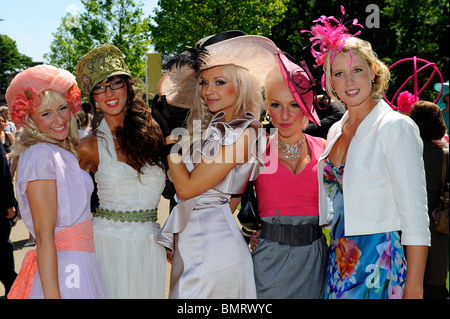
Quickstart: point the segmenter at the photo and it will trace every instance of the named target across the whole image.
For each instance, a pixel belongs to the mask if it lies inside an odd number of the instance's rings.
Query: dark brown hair
[[[442,138],[445,134],[447,130],[443,117],[441,109],[436,104],[432,103],[433,102],[418,100],[412,107],[411,111],[409,115],[418,126],[420,131],[420,136],[425,139],[432,140],[438,140]]]
[[[127,91],[127,108],[123,123],[123,127],[118,127],[115,132],[121,151],[127,156],[127,163],[142,175],[142,168],[146,165],[156,165],[164,169],[162,158],[163,150],[163,138],[161,130],[151,115],[151,110],[142,98],[142,93],[134,86],[141,80],[123,76],[119,76],[126,81]],[[104,116],[102,110],[96,109],[93,122],[93,126],[94,134],[97,135],[97,129]]]

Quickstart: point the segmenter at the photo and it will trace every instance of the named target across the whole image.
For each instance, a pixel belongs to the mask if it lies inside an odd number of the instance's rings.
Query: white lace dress
[[[93,228],[96,253],[107,298],[165,298],[166,257],[164,248],[155,242],[155,235],[160,231],[160,225],[156,223],[157,217],[157,209],[165,183],[165,175],[161,168],[154,166],[146,166],[139,180],[137,171],[126,163],[118,161],[111,132],[105,120],[99,125],[98,144],[100,162],[95,178],[97,183],[100,206],[93,220]]]

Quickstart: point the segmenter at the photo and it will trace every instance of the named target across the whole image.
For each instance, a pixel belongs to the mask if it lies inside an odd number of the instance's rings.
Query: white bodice
[[[99,156],[100,162],[95,177],[97,183],[100,208],[125,212],[130,211],[149,210],[157,208],[165,185],[166,176],[162,169],[156,165],[144,167],[143,174],[139,177],[138,172],[129,165],[123,162],[118,161],[112,134],[104,118],[99,126],[98,143]]]

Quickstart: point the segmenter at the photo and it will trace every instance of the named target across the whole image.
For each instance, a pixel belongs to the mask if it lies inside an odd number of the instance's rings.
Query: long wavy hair
[[[79,159],[79,155],[76,149],[80,142],[76,117],[71,113],[70,131],[67,137],[63,142],[52,138],[42,132],[34,122],[29,115],[24,116],[24,128],[20,131],[13,146],[14,156],[18,156],[30,146],[40,143],[47,143],[54,144],[63,148],[74,154],[77,159]],[[36,111],[43,110],[54,103],[58,103],[63,106],[68,103],[61,93],[51,90],[44,90],[40,95],[42,102],[40,106]]]
[[[122,127],[118,127],[115,132],[118,143],[121,150],[126,156],[128,164],[141,174],[145,165],[156,165],[164,169],[162,156],[163,152],[163,138],[161,130],[151,115],[151,110],[142,98],[142,92],[135,86],[141,80],[125,76],[119,76],[126,82],[127,90],[127,101],[126,112]],[[98,133],[98,127],[104,117],[104,113],[99,109],[95,108],[93,123],[93,134],[100,138],[102,137]],[[93,106],[94,104],[92,94],[89,98]]]

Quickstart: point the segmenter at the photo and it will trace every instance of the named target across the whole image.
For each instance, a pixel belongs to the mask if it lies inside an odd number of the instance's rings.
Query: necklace
[[[291,158],[292,164],[294,164],[294,160],[295,158],[299,158],[301,150],[302,150],[304,145],[305,140],[304,138],[297,142],[296,144],[292,145],[287,144],[281,141],[277,141],[278,150],[279,148],[284,154],[287,159]]]

